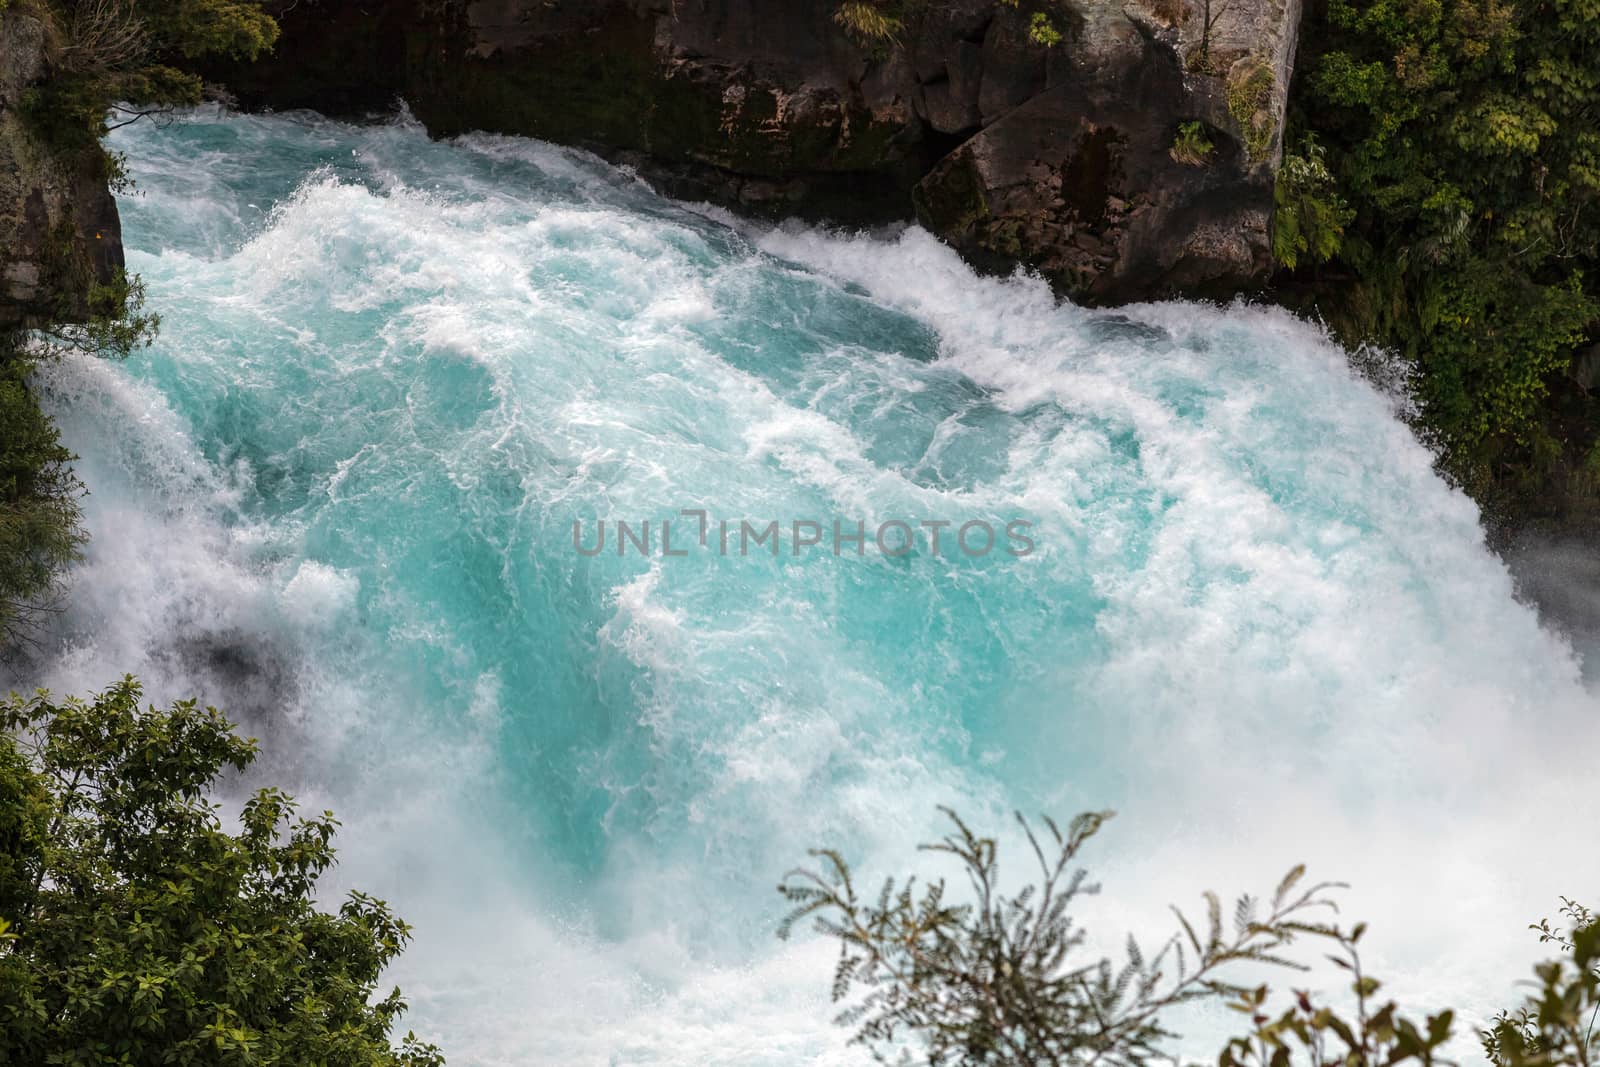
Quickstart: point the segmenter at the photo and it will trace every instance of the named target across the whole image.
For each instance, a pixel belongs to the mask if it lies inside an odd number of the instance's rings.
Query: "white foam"
[[[1485,550],[1472,503],[1437,480],[1428,453],[1394,417],[1402,395],[1367,385],[1319,331],[1277,310],[1167,303],[1124,310],[1124,321],[1058,303],[1037,278],[982,279],[920,229],[872,239],[791,227],[743,227],[758,255],[581,155],[504,137],[430,146],[418,131],[235,119],[246,142],[293,136],[351,151],[376,169],[367,185],[331,170],[312,175],[252,234],[219,209],[224,236],[205,250],[132,256],[176,308],[152,361],[126,367],[70,358],[42,378],[90,485],[91,555],[75,581],[67,647],[41,677],[76,692],[135,669],[160,700],[226,686],[216,647],[248,649],[282,719],[272,772],[346,820],[338,882],[386,893],[420,933],[398,972],[422,1034],[443,1040],[453,1063],[861,1063],[827,1021],[828,945],[771,943],[772,881],[811,844],[842,843],[871,875],[912,867],[944,801],[997,829],[1030,774],[1033,801],[1059,815],[1113,801],[1125,810],[1097,853],[1106,882],[1097,931],[1167,930],[1164,905],[1203,888],[1266,889],[1292,861],[1356,882],[1347,913],[1373,920],[1372,963],[1402,991],[1483,1011],[1506,994],[1505,969],[1536,951],[1521,928],[1554,898],[1600,880],[1600,860],[1565,846],[1600,814],[1587,763],[1597,720],[1569,648],[1514,599],[1505,569]],[[1048,525],[1014,608],[980,599],[994,663],[969,658],[943,617],[905,619],[876,640],[836,614],[871,561],[798,566],[777,581],[721,561],[581,571],[540,524],[573,501],[631,521],[716,503],[756,519],[1024,510]],[[324,509],[399,506],[433,473],[454,493],[448,513],[404,512],[446,526],[442,552],[471,549],[495,624],[464,638],[435,604],[460,589],[412,590],[388,557],[329,563]],[[779,389],[775,372],[711,336],[775,277],[865,315],[894,307],[938,332],[936,364],[823,336],[804,357],[805,388]],[[603,811],[574,830],[525,807],[563,757],[571,709],[518,687],[512,630],[546,622],[527,571],[560,573],[549,588],[599,603],[587,632],[547,631],[606,711],[573,792]],[[274,513],[251,495],[293,463],[204,450],[229,435],[189,425],[166,397],[213,382],[283,401],[260,417],[267,429],[331,394],[347,406],[308,432],[304,503]],[[949,484],[926,476],[973,427],[945,411],[919,458],[875,459],[875,422],[950,385],[1009,422],[989,473]],[[1006,706],[951,710],[938,685],[963,669],[1012,672]],[[893,587],[912,604],[922,581],[963,593],[979,579],[955,568]],[[1052,645],[1053,622],[1075,611],[1095,620],[1073,649]],[[589,860],[567,857],[549,839],[565,830],[596,834]],[[388,648],[366,644],[372,613],[385,617]],[[231,190],[197,179],[191,194],[221,203]]]

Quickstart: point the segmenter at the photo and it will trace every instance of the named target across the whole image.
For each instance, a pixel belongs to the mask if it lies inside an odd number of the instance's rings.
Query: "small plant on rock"
[[[1198,121],[1191,121],[1180,124],[1169,152],[1170,157],[1176,162],[1189,166],[1208,166],[1216,147],[1207,135],[1204,124]]]

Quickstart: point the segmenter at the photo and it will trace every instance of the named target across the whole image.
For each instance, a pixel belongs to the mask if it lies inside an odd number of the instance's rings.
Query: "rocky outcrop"
[[[113,282],[124,266],[116,203],[108,187],[105,154],[94,143],[57,144],[54,132],[26,114],[32,96],[49,77],[49,24],[26,5],[13,3],[0,13],[0,326],[36,326],[87,318],[94,286]]]
[[[1099,302],[1243,289],[1263,279],[1271,266],[1268,225],[1301,0],[1047,0],[1030,6],[989,0],[932,0],[914,5],[895,41],[854,40],[834,19],[839,0],[407,0],[364,9],[357,0],[287,4],[278,54],[258,64],[215,71],[245,103],[344,110],[385,107],[400,95],[436,136],[482,129],[581,145],[633,166],[672,195],[720,201],[754,212],[870,223],[914,216],[977,263],[1002,268],[1020,262],[1042,271],[1078,299]],[[1029,33],[1034,12],[1047,12],[1062,39],[1048,48]]]
[[[1067,291],[1095,300],[1228,291],[1265,277],[1272,267],[1269,224],[1299,12],[1297,0],[1212,1],[1209,31],[1205,0],[1078,0],[1064,41],[1034,60],[1019,17],[997,18],[967,54],[951,32],[919,43],[923,77],[936,76],[939,53],[958,57],[944,66],[959,120],[976,115],[982,125],[920,181],[914,191],[920,220],[972,257],[995,262],[1023,261],[1059,281]],[[929,84],[922,82],[929,123],[951,122],[928,103]]]

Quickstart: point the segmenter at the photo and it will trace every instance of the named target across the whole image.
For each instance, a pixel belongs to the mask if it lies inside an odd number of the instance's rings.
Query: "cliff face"
[[[1048,48],[1029,38],[1030,8],[986,0],[930,0],[891,43],[854,41],[834,20],[838,0],[404,0],[367,13],[353,0],[326,0],[281,11],[283,35],[273,59],[215,71],[246,103],[342,110],[381,109],[401,95],[436,136],[481,129],[580,145],[634,166],[671,195],[708,199],[771,215],[797,214],[862,224],[914,216],[979,264],[1001,268],[1020,261],[1039,269],[1080,300],[1114,302],[1181,292],[1223,292],[1259,282],[1271,267],[1268,225],[1301,0],[1077,0],[1048,7],[1064,39]],[[1183,128],[1210,151],[1172,152]]]
[[[1269,222],[1299,13],[1298,0],[1212,0],[1213,21],[1207,32],[1205,0],[1077,0],[1065,41],[1046,51],[1028,41],[1015,8],[986,25],[980,45],[961,36],[964,25],[948,26],[918,49],[923,107],[931,124],[951,124],[932,103],[955,101],[959,119],[978,118],[979,128],[920,181],[914,191],[920,221],[977,260],[1023,260],[1089,300],[1113,301],[1183,292],[1222,292],[1262,279],[1272,268]],[[1203,154],[1173,150],[1186,128],[1211,149]]]
[[[13,4],[0,13],[0,326],[37,326],[52,322],[81,320],[88,316],[91,288],[112,281],[124,265],[116,203],[107,186],[104,156],[96,146],[59,147],[24,114],[30,93],[49,77],[49,25],[21,5]]]

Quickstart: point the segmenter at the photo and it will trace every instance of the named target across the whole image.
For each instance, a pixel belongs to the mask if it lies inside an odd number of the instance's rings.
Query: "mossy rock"
[[[1267,159],[1277,129],[1272,110],[1272,96],[1275,86],[1275,76],[1269,61],[1258,55],[1249,55],[1238,60],[1230,67],[1226,82],[1226,92],[1229,114],[1239,128],[1241,138],[1253,163]]]

